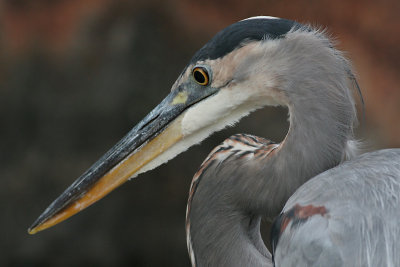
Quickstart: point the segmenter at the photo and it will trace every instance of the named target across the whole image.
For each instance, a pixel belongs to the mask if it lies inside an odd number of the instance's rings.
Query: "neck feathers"
[[[280,47],[285,54],[294,55],[291,59],[285,76],[287,80],[282,83],[282,91],[286,96],[289,113],[290,126],[289,131],[274,161],[269,164],[270,174],[277,179],[271,184],[281,195],[279,210],[290,196],[299,186],[312,177],[339,164],[344,159],[349,157],[354,153],[353,128],[356,122],[356,110],[351,88],[353,81],[349,64],[339,51],[335,50],[325,36],[317,32],[300,32],[292,32],[283,40]],[[276,187],[285,187],[280,190]],[[276,216],[276,212],[270,215]]]
[[[267,44],[263,56],[258,57],[257,70],[250,69],[247,73],[266,73],[266,77],[274,82],[271,88],[267,88],[266,95],[275,98],[288,107],[290,126],[288,133],[273,157],[265,161],[261,167],[256,163],[249,163],[252,181],[251,187],[246,190],[254,192],[247,197],[242,194],[242,198],[250,203],[254,212],[264,214],[271,218],[275,217],[280,211],[286,201],[297,188],[309,179],[318,174],[337,165],[344,159],[354,154],[353,127],[356,123],[356,110],[351,88],[355,78],[351,73],[351,69],[346,59],[335,49],[327,38],[321,32],[300,29],[288,33],[286,37],[275,41],[275,45]],[[262,44],[257,47],[259,55],[263,50]]]

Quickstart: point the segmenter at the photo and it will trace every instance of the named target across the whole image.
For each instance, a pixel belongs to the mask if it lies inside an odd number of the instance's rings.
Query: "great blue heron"
[[[267,105],[283,105],[288,107],[290,126],[287,137],[279,144],[251,135],[234,135],[212,151],[193,178],[187,209],[187,241],[192,264],[198,266],[272,266],[273,261],[260,236],[260,220],[263,215],[269,218],[277,216],[287,202],[274,224],[272,234],[275,266],[400,266],[400,228],[397,220],[400,216],[400,149],[378,151],[350,160],[354,153],[353,126],[356,120],[356,112],[351,88],[355,80],[347,61],[322,32],[289,20],[267,17],[256,17],[238,22],[221,31],[196,53],[172,87],[171,93],[118,143],[77,180],[45,210],[28,231],[34,233],[58,223],[93,203],[132,177],[156,167],[204,139],[212,133],[234,123],[251,112]]]

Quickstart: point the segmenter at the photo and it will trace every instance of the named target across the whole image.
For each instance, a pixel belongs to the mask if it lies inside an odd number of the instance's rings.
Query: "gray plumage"
[[[322,215],[317,214],[297,225],[290,221],[281,235],[275,253],[275,266],[400,266],[400,228],[399,224],[400,212],[400,149],[388,149],[365,154],[351,161],[346,162],[315,177],[298,189],[294,195],[289,199],[283,211],[285,213],[296,205],[305,206],[309,205],[326,207],[326,214]]]
[[[391,149],[368,153],[322,173],[313,178],[298,189],[289,200],[283,210],[283,214],[297,205],[303,206],[312,205],[316,207],[323,207],[327,210],[323,215],[310,213],[302,220],[296,222],[296,217],[290,217],[285,227],[278,225],[280,231],[278,244],[274,252],[275,266],[400,266],[399,248],[400,228],[398,224],[398,217],[400,213],[400,149]],[[195,260],[195,266],[273,266],[271,255],[263,244],[259,231],[261,214],[251,213],[245,203],[237,203],[237,196],[241,188],[246,195],[244,187],[246,176],[238,182],[240,174],[248,172],[246,160],[254,160],[251,155],[243,157],[246,135],[241,135],[236,144],[241,150],[236,150],[231,138],[227,140],[210,155],[215,155],[215,151],[232,146],[220,161],[211,157],[205,161],[207,169],[202,171],[191,203],[190,214],[191,237]],[[259,160],[268,158],[276,146],[259,143],[259,148],[264,147],[265,152]],[[231,191],[236,184],[238,191]]]
[[[348,63],[322,33],[305,28],[291,31],[278,41],[262,40],[259,45],[270,42],[277,42],[276,46],[266,46],[259,54],[246,56],[235,69],[234,77],[243,87],[256,88],[262,75],[280,80],[279,87],[274,88],[278,94],[282,94],[289,109],[290,129],[284,141],[273,149],[262,142],[257,145],[266,151],[263,157],[257,157],[254,151],[243,139],[245,135],[234,142],[228,139],[211,153],[194,178],[188,204],[187,225],[188,244],[193,266],[273,266],[271,255],[263,244],[259,231],[261,217],[274,218],[292,193],[309,179],[337,165],[344,160],[353,157],[356,152],[353,143],[352,128],[356,121],[355,110],[351,87],[354,78]],[[310,225],[307,232],[293,226],[291,233],[284,232],[285,238],[279,241],[275,257],[277,266],[383,266],[379,263],[400,262],[392,253],[383,253],[387,250],[367,250],[368,243],[379,235],[371,226],[358,229],[358,233],[345,228],[360,216],[343,212],[344,218],[337,223],[335,231],[342,235],[351,237],[352,242],[341,242],[342,248],[312,246],[316,242],[328,242],[329,231],[314,232],[316,225]],[[360,161],[365,160],[377,168],[375,172],[369,172],[375,179],[368,182],[369,189],[361,187],[363,175],[354,176],[354,184],[361,183],[350,190],[343,185],[338,189],[333,188],[340,182],[331,182],[331,191],[342,190],[364,203],[365,193],[369,192],[376,198],[382,199],[397,191],[376,190],[374,181],[397,178],[387,182],[392,188],[400,185],[400,170],[389,163],[384,166],[378,162],[392,157],[391,163],[400,162],[399,151],[395,152],[378,152],[350,162],[323,175],[326,179],[313,178],[314,183],[329,187],[325,181],[342,175],[350,176],[351,169],[354,173],[368,172],[372,168],[360,170]],[[340,198],[341,203],[352,206],[359,212],[365,212],[366,220],[378,206],[360,205],[353,199]],[[322,189],[317,191],[308,183],[299,189],[303,197],[313,193],[325,196]],[[337,203],[335,194],[326,191],[326,204],[330,213],[329,202]],[[393,252],[399,246],[384,240],[376,241]],[[374,221],[375,227],[386,228],[387,219]],[[379,168],[387,170],[389,176],[379,176]],[[318,219],[312,218],[300,227],[306,227]],[[386,216],[393,216],[392,210],[385,210]],[[293,234],[297,236],[296,242],[291,243]],[[301,197],[292,203],[303,203]],[[365,258],[352,259],[355,254]],[[346,255],[338,252],[347,251]]]
[[[172,87],[170,94],[109,151],[50,205],[28,230],[32,234],[52,226],[90,205],[129,179],[159,166],[215,132],[233,124],[253,111],[268,105],[288,107],[290,127],[285,139],[278,144],[259,137],[243,134],[234,135],[213,150],[193,178],[187,207],[186,224],[188,250],[193,266],[274,266],[299,266],[400,266],[398,250],[400,208],[400,149],[370,153],[354,159],[357,151],[353,137],[353,128],[357,121],[352,87],[358,87],[349,63],[322,32],[289,20],[267,17],[258,17],[238,22],[221,31],[196,53]],[[266,248],[260,234],[261,217],[276,218],[272,230],[273,256]]]

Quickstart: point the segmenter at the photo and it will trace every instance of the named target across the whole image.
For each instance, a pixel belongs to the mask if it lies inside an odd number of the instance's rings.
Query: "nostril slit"
[[[154,121],[161,115],[159,114],[158,114],[150,120],[139,129],[140,130],[144,129],[146,127]]]

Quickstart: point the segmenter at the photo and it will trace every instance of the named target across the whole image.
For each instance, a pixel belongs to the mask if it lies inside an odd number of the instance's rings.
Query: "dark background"
[[[241,132],[256,134],[277,141],[282,140],[287,130],[286,113],[285,108],[266,108],[243,120],[237,127],[223,131],[159,168],[143,175],[118,189],[103,200],[58,226],[33,236],[28,235],[26,230],[47,205],[131,128],[167,94],[173,82],[193,53],[219,30],[232,23],[247,17],[257,15],[269,15],[293,19],[325,28],[339,41],[338,47],[353,61],[366,102],[366,117],[357,131],[357,137],[365,141],[364,150],[400,146],[400,48],[400,2],[396,0],[307,1],[271,0],[244,1],[208,0],[199,1],[179,0],[145,0],[141,1],[81,0],[3,0],[0,5],[0,202],[0,266],[188,266],[184,226],[185,210],[190,181],[197,168],[211,149],[231,134]]]

